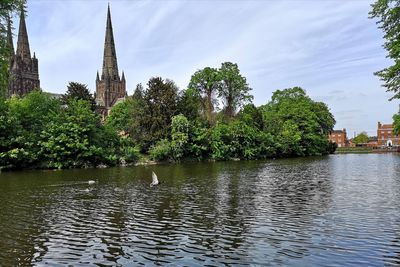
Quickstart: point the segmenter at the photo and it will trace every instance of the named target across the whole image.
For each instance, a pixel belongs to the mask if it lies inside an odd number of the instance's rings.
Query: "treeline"
[[[277,157],[289,157],[327,154],[335,150],[335,145],[330,143],[327,138],[328,132],[333,128],[335,121],[327,106],[321,102],[316,102],[309,98],[303,89],[298,87],[275,91],[270,102],[257,108],[250,102],[253,98],[249,93],[251,89],[235,64],[226,61],[219,69],[207,67],[193,74],[187,89],[180,92],[172,81],[159,78],[151,78],[146,87],[138,85],[133,95],[124,102],[114,107],[104,125],[127,134],[141,152],[149,155],[151,159],[177,161],[184,159],[204,160],[255,159]]]
[[[0,167],[15,168],[76,168],[90,166],[98,166],[102,164],[110,166],[126,162],[136,161],[138,153],[130,139],[122,137],[113,129],[102,124],[99,117],[93,110],[89,101],[72,97],[65,105],[62,101],[53,98],[50,94],[39,91],[33,91],[23,98],[13,97],[5,101],[0,101]]]
[[[196,72],[192,77],[187,89],[180,91],[173,81],[156,77],[150,79],[145,87],[139,84],[136,88],[134,94],[112,108],[104,123],[95,111],[96,107],[93,97],[86,86],[78,83],[71,82],[65,95],[59,100],[40,90],[34,91],[22,98],[16,97],[0,100],[0,166],[11,168],[74,168],[105,165],[110,166],[135,162],[141,156],[160,161],[168,160],[177,162],[184,159],[203,160],[257,159],[261,158],[321,155],[330,152],[336,148],[328,142],[327,135],[334,125],[335,120],[324,103],[314,101],[308,97],[303,89],[297,87],[274,92],[271,102],[256,108],[252,103],[251,90],[236,64],[225,62],[219,69],[205,68]]]

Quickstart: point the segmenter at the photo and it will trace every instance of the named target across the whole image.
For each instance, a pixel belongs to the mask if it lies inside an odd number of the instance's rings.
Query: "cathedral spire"
[[[9,16],[8,20],[7,31],[7,40],[8,46],[11,52],[10,53],[10,57],[13,57],[15,52],[14,49],[12,33],[11,24],[11,19]]]
[[[110,6],[108,5],[107,19],[106,28],[105,40],[103,61],[102,78],[108,77],[109,75],[111,79],[115,80],[119,80],[118,68],[115,47],[111,17],[110,10]]]
[[[21,9],[21,11],[19,29],[16,55],[21,57],[23,59],[31,59],[28,37],[25,21],[25,14],[23,9]]]

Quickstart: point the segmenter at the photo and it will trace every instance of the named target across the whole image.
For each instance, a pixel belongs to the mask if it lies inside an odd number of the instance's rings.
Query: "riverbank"
[[[400,152],[399,148],[382,148],[362,147],[343,147],[341,148],[337,148],[335,152],[335,154],[349,154],[356,153],[354,154],[373,153],[398,153]]]

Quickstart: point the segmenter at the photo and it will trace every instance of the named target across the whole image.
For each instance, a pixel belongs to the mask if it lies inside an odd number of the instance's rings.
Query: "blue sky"
[[[286,1],[271,0],[245,1],[168,0],[150,1],[114,1],[110,2],[119,69],[126,74],[128,95],[132,93],[137,83],[146,83],[151,76],[159,76],[174,80],[182,90],[186,87],[192,74],[198,69],[208,66],[219,67],[222,62],[229,61],[237,63],[253,89],[254,103],[258,106],[269,101],[273,91],[296,86],[304,88],[313,99],[326,102],[337,120],[336,129],[346,128],[350,137],[356,132],[366,131],[371,135],[376,135],[377,121],[390,123],[392,115],[398,111],[399,101],[388,102],[390,94],[386,93],[373,73],[391,64],[381,46],[383,42],[382,33],[377,27],[374,20],[367,19],[371,0],[307,1],[296,0]],[[107,7],[108,1],[94,0],[29,0],[28,5],[27,27],[31,49],[39,59],[41,86],[46,91],[61,93],[65,92],[67,83],[73,81],[84,83],[94,92],[96,71],[101,71]],[[18,29],[18,18],[14,26]]]

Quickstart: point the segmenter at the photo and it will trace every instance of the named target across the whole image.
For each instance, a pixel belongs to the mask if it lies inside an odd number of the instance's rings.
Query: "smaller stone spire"
[[[100,80],[99,76],[99,72],[97,70],[96,81],[99,81]]]
[[[11,19],[12,18],[8,17],[7,34],[7,40],[9,48],[11,51],[11,56],[13,56],[15,54],[13,42],[12,31],[11,23]]]
[[[121,80],[124,81],[125,81],[125,78],[124,71],[122,71],[122,76]]]
[[[21,11],[19,29],[16,55],[19,56],[23,59],[31,59],[28,37],[25,20],[25,14],[23,9],[21,9]]]

